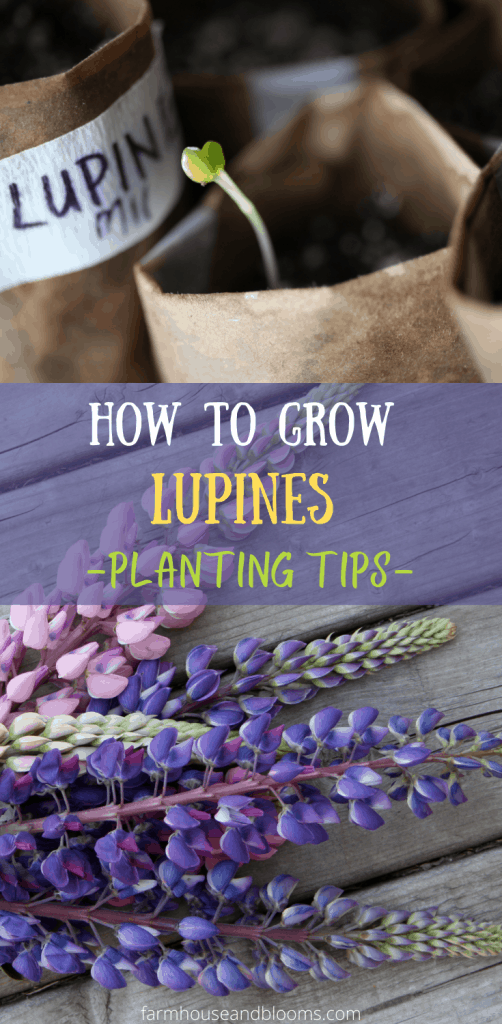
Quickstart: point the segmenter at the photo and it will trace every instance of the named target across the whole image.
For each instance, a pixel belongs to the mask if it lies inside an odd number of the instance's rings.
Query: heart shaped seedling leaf
[[[193,147],[185,147],[182,156],[182,167],[186,175],[192,180],[203,185],[210,184],[225,166],[225,160],[222,148],[217,142],[209,141],[200,149]]]

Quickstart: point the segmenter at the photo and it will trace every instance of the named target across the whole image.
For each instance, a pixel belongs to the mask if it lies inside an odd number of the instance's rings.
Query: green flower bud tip
[[[225,160],[221,146],[217,142],[207,141],[201,150],[195,147],[186,147],[183,152],[181,162],[183,171],[192,180],[202,185],[210,184],[225,167]]]

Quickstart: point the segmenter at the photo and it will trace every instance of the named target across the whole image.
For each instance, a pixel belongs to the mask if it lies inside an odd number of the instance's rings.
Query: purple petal
[[[170,838],[166,850],[168,856],[173,862],[186,870],[199,867],[200,857],[191,849],[180,835],[173,834]]]
[[[379,713],[377,709],[369,707],[362,707],[350,713],[348,717],[349,725],[359,734],[363,733],[367,728],[373,724]]]
[[[231,991],[240,991],[250,986],[250,979],[241,972],[238,965],[232,957],[227,954],[219,963],[216,968],[217,977],[219,981]]]
[[[445,715],[434,708],[428,708],[421,714],[416,723],[417,734],[422,736],[426,735],[436,727],[444,716]]]
[[[384,819],[367,804],[356,799],[350,806],[349,817],[352,822],[368,830],[375,830],[385,824]]]
[[[330,731],[335,727],[342,716],[342,712],[332,707],[328,707],[315,714],[310,720],[309,724],[312,733],[317,740],[324,740]]]
[[[186,672],[189,677],[196,673],[201,671],[207,668],[213,655],[217,650],[217,646],[206,645],[202,644],[197,646],[190,651],[186,660]]]
[[[220,673],[209,669],[198,672],[191,676],[186,686],[186,691],[190,699],[195,702],[206,700],[213,696],[218,690],[220,678]]]
[[[224,996],[228,995],[229,990],[223,983],[218,980],[216,968],[212,965],[209,965],[204,968],[197,978],[198,983],[210,994],[216,996]]]
[[[122,988],[126,987],[126,982],[123,976],[117,968],[107,959],[105,955],[100,955],[91,967],[91,976],[101,985],[109,990]]]
[[[179,924],[178,929],[181,936],[186,939],[191,939],[197,941],[205,940],[219,934],[219,929],[214,923],[203,918],[193,916],[189,916],[182,919]]]
[[[405,766],[410,766],[424,762],[432,752],[421,743],[411,743],[404,746],[393,754],[393,758],[396,763]]]

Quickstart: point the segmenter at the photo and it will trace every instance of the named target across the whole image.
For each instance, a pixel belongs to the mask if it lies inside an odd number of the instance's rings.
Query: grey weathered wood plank
[[[174,391],[170,385],[145,383],[141,384],[125,384],[89,385],[70,384],[44,385],[44,390],[30,389],[28,402],[26,386],[15,384],[3,389],[0,416],[0,478],[2,489],[21,487],[45,476],[59,475],[77,466],[123,456],[128,450],[122,448],[90,447],[90,417],[89,402],[116,402],[115,408],[126,401],[133,401],[141,408],[144,401],[163,403],[182,402],[175,419],[176,435],[181,427],[185,433],[193,433],[211,422],[211,414],[203,409],[204,401],[225,401],[230,405],[242,399],[242,387],[230,384],[206,386],[206,398],[203,386],[194,384],[177,385]],[[307,392],[308,385],[256,385],[249,386],[249,399],[257,411]],[[149,442],[144,429],[137,445]],[[47,423],[48,399],[50,403],[51,423]]]
[[[270,991],[251,989],[230,995],[225,1001],[212,998],[198,987],[181,994],[162,989],[149,989],[132,980],[126,989],[108,993],[88,978],[22,999],[0,1009],[0,1024],[29,1024],[35,1015],[40,1021],[58,1020],[63,1024],[72,1024],[77,1018],[86,1024],[134,1024],[143,1020],[142,1008],[146,1006],[144,1020],[153,1009],[157,1020],[198,1019],[197,1012],[207,1019],[208,1010],[219,1016],[223,1010],[229,1011],[226,1019],[247,1020],[251,1012],[263,1007],[265,1011],[279,1010],[290,1011],[290,1020],[310,1019],[308,1013],[299,1017],[299,1011],[318,1011],[320,1021],[336,1020],[336,1010],[357,1010],[361,1020],[376,1020],[380,1024],[403,1024],[411,1020],[426,1024],[487,1024],[500,1019],[500,987],[502,976],[500,958],[467,959],[460,957],[423,963],[385,964],[372,972],[351,967],[351,978],[335,985],[328,983],[320,985],[309,977],[295,975],[300,986],[286,997]],[[502,921],[502,875],[500,869],[501,850],[482,853],[382,884],[364,888],[357,895],[361,902],[384,906],[389,909],[425,907],[438,904],[443,912],[456,910],[476,920]]]
[[[336,550],[359,550],[363,542],[372,557],[384,543],[389,544],[394,565],[414,565],[417,574],[414,580],[423,580],[420,603],[466,597],[501,583],[497,554],[487,557],[488,538],[499,538],[500,477],[498,443],[488,435],[480,416],[473,426],[473,439],[480,449],[480,469],[475,471],[455,437],[444,438],[444,458],[449,470],[435,463],[431,471],[430,451],[425,443],[414,455],[413,473],[403,472],[403,465],[410,465],[405,443],[406,425],[415,418],[423,424],[428,392],[425,384],[396,405],[396,444],[378,449],[378,458],[368,458],[370,452],[361,444],[330,452],[329,465],[338,484],[334,514],[328,526],[319,528],[318,540]],[[10,492],[2,497],[1,519],[7,543],[2,551],[4,597],[11,597],[38,578],[51,589],[58,563],[74,540],[84,536],[94,548],[112,505],[135,497],[147,541],[155,535],[146,514],[139,511],[139,497],[152,482],[150,473],[169,469],[164,448],[157,446],[143,450],[132,449],[113,461],[113,489],[108,461],[82,468]],[[212,431],[202,429],[178,439],[174,469],[186,464],[196,466],[212,451]],[[300,531],[287,540],[295,563],[295,591],[279,593],[283,603],[305,594],[304,583],[312,563],[304,557],[306,542]],[[282,538],[275,527],[265,525],[248,542],[257,552],[264,541],[273,551]],[[329,603],[342,602],[348,595],[334,572],[321,595]],[[385,601],[385,590],[376,591],[365,575],[353,596],[363,605],[378,597]],[[385,603],[404,603],[408,578],[400,577],[399,592]],[[446,391],[443,410],[459,415],[454,392]],[[308,466],[316,469],[321,450]],[[20,551],[24,552],[24,566],[20,569]],[[389,480],[392,480],[392,502],[389,498]]]

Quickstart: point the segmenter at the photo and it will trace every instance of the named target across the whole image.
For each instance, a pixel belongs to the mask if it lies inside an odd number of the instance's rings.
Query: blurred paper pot
[[[312,380],[469,381],[478,379],[443,300],[446,253],[444,249],[334,286],[265,290],[248,287],[256,276],[258,250],[247,220],[218,188],[212,185],[201,205],[178,225],[134,269],[161,377],[165,381],[303,382]],[[276,133],[263,137],[248,146],[229,168],[235,180],[258,208],[275,241],[294,242],[313,216],[328,213],[348,231],[368,201],[390,207],[402,237],[446,237],[457,209],[478,175],[477,168],[448,135],[413,101],[391,85],[376,79],[315,99]]]
[[[97,19],[96,38],[108,40],[69,70],[33,81],[15,81],[0,88],[1,137],[0,142],[0,337],[0,381],[120,381],[149,378],[148,368],[138,366],[142,318],[132,272],[133,263],[151,247],[160,225],[165,232],[167,215],[176,207],[182,188],[179,160],[181,146],[158,31],[152,31],[148,0],[80,0],[81,18],[89,7]]]
[[[478,181],[463,209],[459,211],[452,236],[451,282],[449,301],[481,377],[485,382],[502,383],[502,150],[499,150],[481,173]]]

